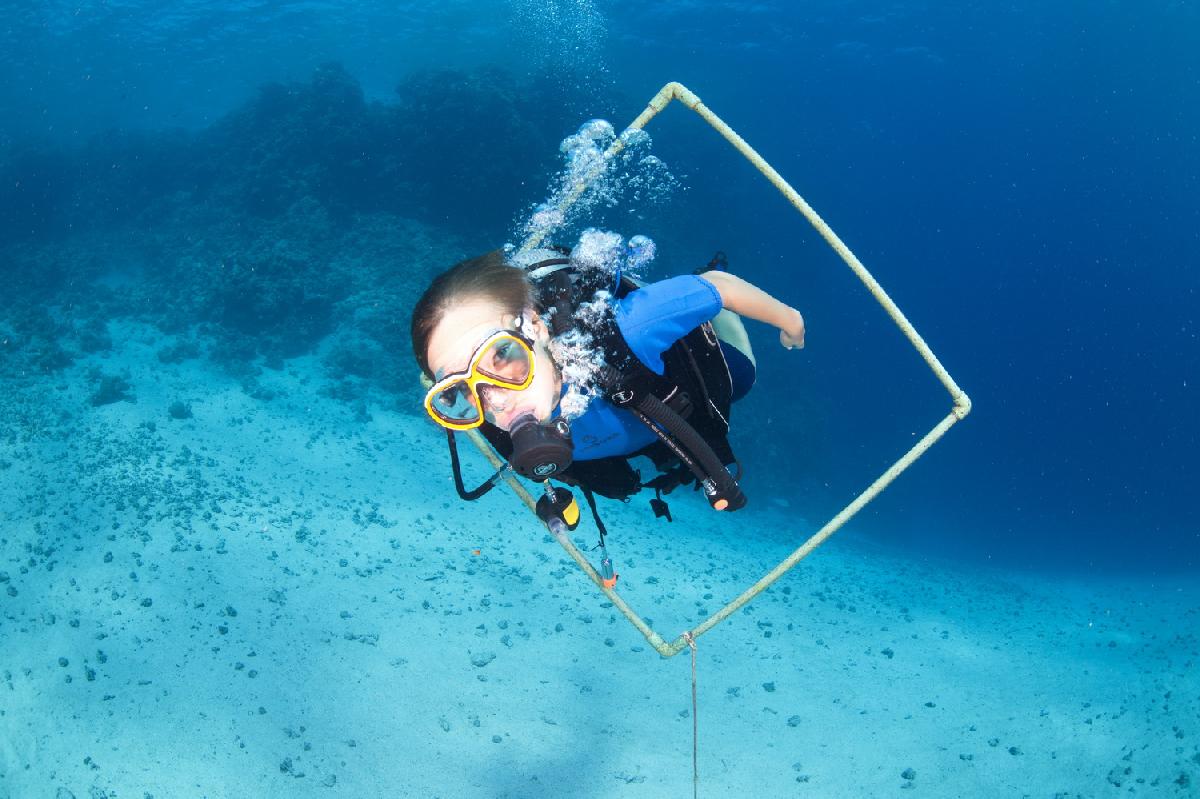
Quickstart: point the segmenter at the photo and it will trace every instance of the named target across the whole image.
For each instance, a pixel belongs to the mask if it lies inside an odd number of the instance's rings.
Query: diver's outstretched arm
[[[804,347],[805,325],[800,312],[777,299],[756,286],[733,274],[716,270],[711,270],[703,273],[700,277],[709,281],[717,290],[721,297],[723,306],[739,315],[769,324],[780,329],[780,343],[788,349]]]

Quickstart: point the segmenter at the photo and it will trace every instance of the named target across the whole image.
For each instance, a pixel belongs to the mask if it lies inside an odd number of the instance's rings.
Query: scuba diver
[[[780,343],[788,349],[804,347],[805,325],[800,312],[729,272],[723,252],[694,273],[643,284],[616,270],[596,269],[564,248],[544,248],[514,255],[497,250],[463,261],[437,276],[413,309],[411,332],[414,356],[431,385],[423,403],[430,418],[446,430],[457,492],[468,501],[486,493],[509,467],[526,477],[544,482],[552,504],[556,499],[549,478],[582,488],[604,537],[593,494],[624,500],[648,486],[656,491],[650,503],[657,517],[672,518],[662,495],[684,484],[702,490],[714,510],[737,510],[747,502],[738,484],[742,472],[728,441],[730,404],[748,393],[755,379],[755,360],[739,315],[778,327]],[[478,429],[509,464],[476,489],[467,490],[462,483],[454,432]],[[635,456],[648,456],[659,473],[646,483],[628,461]]]

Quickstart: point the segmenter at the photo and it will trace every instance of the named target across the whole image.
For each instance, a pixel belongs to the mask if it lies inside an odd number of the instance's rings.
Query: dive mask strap
[[[456,490],[463,500],[472,501],[482,497],[497,485],[499,481],[511,467],[507,464],[486,480],[479,486],[471,491],[467,491],[463,482],[456,442],[453,430],[445,428],[446,432]]]

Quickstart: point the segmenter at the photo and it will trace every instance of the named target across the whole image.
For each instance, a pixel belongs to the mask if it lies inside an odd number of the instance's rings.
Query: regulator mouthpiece
[[[514,469],[525,478],[536,480],[544,480],[560,473],[573,462],[573,449],[569,426],[565,419],[559,418],[545,424],[539,423],[533,415],[523,415],[516,420],[509,431],[514,450],[509,459]]]

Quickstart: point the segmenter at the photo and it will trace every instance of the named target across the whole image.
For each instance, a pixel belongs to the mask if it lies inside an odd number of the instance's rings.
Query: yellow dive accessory
[[[492,334],[476,348],[466,370],[443,377],[430,388],[425,397],[425,408],[430,417],[441,426],[451,430],[469,430],[480,426],[484,420],[482,386],[490,386],[517,391],[525,390],[532,384],[534,376],[534,362],[533,343],[516,332],[501,330]]]

